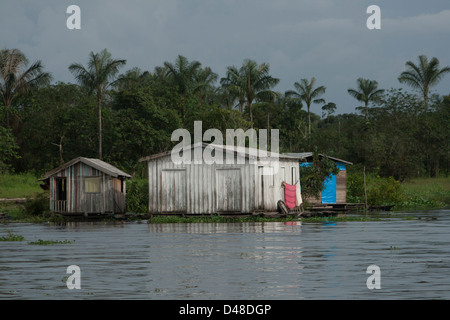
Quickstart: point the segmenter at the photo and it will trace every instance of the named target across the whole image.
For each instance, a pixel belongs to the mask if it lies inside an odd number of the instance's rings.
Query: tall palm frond
[[[15,99],[22,94],[29,92],[33,88],[48,84],[51,80],[51,74],[43,71],[43,66],[40,60],[35,62],[29,67],[27,69],[28,60],[24,54],[18,49],[4,49],[0,51],[0,91],[6,110],[6,123],[9,128],[10,125],[9,116],[12,110],[12,106]]]
[[[89,92],[95,92],[97,97],[99,128],[99,157],[101,160],[103,156],[102,141],[102,102],[104,94],[108,87],[114,83],[114,80],[119,71],[120,67],[126,64],[126,60],[122,59],[113,59],[111,54],[105,49],[98,53],[90,52],[87,68],[78,63],[71,64],[69,67],[69,71],[74,75],[79,84],[88,89]]]
[[[377,81],[361,78],[357,78],[357,89],[347,89],[348,93],[357,100],[361,102],[364,102],[365,106],[365,117],[368,121],[368,106],[370,102],[374,101],[378,101],[384,93],[384,89],[378,89],[378,85]]]
[[[185,110],[184,102],[187,95],[192,94],[196,94],[202,101],[206,97],[208,90],[212,89],[212,84],[216,81],[218,76],[208,67],[203,69],[200,62],[196,61],[190,61],[185,57],[179,54],[174,63],[165,62],[164,67],[157,70],[160,74],[164,72],[160,78],[175,86],[182,97],[179,104],[182,119],[185,119]]]
[[[301,79],[300,82],[295,82],[294,86],[296,90],[289,90],[285,92],[286,97],[293,97],[302,101],[304,101],[307,106],[308,116],[308,133],[311,134],[310,107],[312,103],[316,103],[321,104],[325,103],[325,100],[318,97],[324,94],[326,90],[326,86],[321,86],[314,88],[315,83],[317,78],[313,77],[309,82],[307,79]]]
[[[442,78],[446,73],[450,72],[450,67],[448,66],[441,69],[440,68],[438,59],[434,57],[430,60],[424,55],[419,55],[419,62],[417,65],[410,61],[406,62],[406,66],[407,70],[401,73],[398,79],[400,83],[404,83],[412,87],[412,88],[419,89],[422,93],[426,108],[428,107],[429,91],[431,87],[436,85]]]
[[[270,101],[277,97],[277,92],[270,90],[279,83],[279,79],[272,77],[269,73],[269,64],[265,63],[259,65],[254,60],[246,59],[240,69],[233,66],[227,68],[227,76],[221,79],[221,84],[233,94],[236,96],[239,101],[240,110],[242,111],[244,103],[247,103],[251,122],[253,122],[252,105],[254,100],[263,101]]]

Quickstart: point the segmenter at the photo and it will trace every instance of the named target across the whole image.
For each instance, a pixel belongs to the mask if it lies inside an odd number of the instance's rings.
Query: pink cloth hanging
[[[295,208],[296,204],[296,186],[294,185],[290,185],[286,183],[285,185],[284,183],[285,194],[284,198],[286,206],[290,209],[291,209]]]

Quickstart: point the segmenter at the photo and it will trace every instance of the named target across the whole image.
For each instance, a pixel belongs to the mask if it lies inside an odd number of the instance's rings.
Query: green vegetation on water
[[[75,241],[63,240],[47,240],[37,239],[39,240],[27,242],[29,243],[27,244],[34,245],[46,245],[65,244],[70,244],[74,242]],[[0,241],[7,242],[19,242],[27,240],[21,235],[13,234],[9,229],[6,236],[2,236],[0,237]]]
[[[0,237],[0,241],[24,241],[25,239],[24,237],[20,235],[16,235],[12,233],[12,232],[8,230],[7,232],[8,234],[9,235]]]

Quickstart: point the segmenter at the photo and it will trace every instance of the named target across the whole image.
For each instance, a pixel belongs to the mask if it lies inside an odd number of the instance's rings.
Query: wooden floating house
[[[313,198],[303,199],[312,204],[347,204],[347,166],[353,164],[351,162],[333,157],[321,154],[320,153],[318,158],[325,157],[335,162],[340,172],[336,175],[332,174],[325,180],[323,185],[323,189],[320,194],[318,198]],[[300,166],[308,166],[312,165],[313,161],[313,152],[306,152],[304,153],[288,153],[286,154],[295,157],[300,158]]]
[[[143,158],[139,161],[148,163],[149,192],[149,214],[177,214],[181,215],[222,214],[253,214],[259,212],[277,212],[277,202],[284,199],[284,190],[281,183],[295,184],[299,178],[299,157],[285,155],[268,152],[264,153],[257,149],[199,143],[188,147],[186,153],[189,159],[195,159],[195,154],[206,154],[221,155],[223,160],[210,163],[204,160],[197,163],[193,161],[173,161],[170,151]],[[233,159],[229,163],[227,159]]]
[[[82,216],[97,215],[122,214],[126,212],[126,179],[132,176],[101,160],[81,157],[78,157],[45,174],[40,180],[44,182],[43,187],[50,190],[50,208],[51,212],[58,213],[65,215],[78,215]]]

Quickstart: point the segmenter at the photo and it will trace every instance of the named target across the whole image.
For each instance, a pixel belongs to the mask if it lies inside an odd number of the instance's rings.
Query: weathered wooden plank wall
[[[347,193],[346,178],[347,180],[347,171],[345,170],[341,170],[336,177],[336,202],[340,204],[345,204],[347,201],[346,195]]]
[[[284,193],[281,185],[285,180],[294,185],[299,176],[298,160],[280,161],[278,170],[273,170],[274,164],[270,162],[265,164],[252,163],[247,159],[241,164],[237,161],[233,164],[175,164],[169,155],[149,160],[148,164],[149,186],[149,213],[175,213],[208,214],[223,212],[250,213],[256,210],[271,211],[277,211],[277,200],[284,200]],[[262,174],[263,167],[269,167],[275,175],[266,175]]]
[[[51,177],[50,182],[50,207],[52,211],[61,211],[63,207],[60,202],[58,209],[56,206],[58,199],[57,179],[66,178],[66,204],[65,208],[67,213],[113,213],[125,211],[125,197],[126,191],[120,179],[116,179],[86,164],[80,162],[68,167]],[[99,177],[99,192],[86,192],[85,187],[85,179],[92,177]]]

